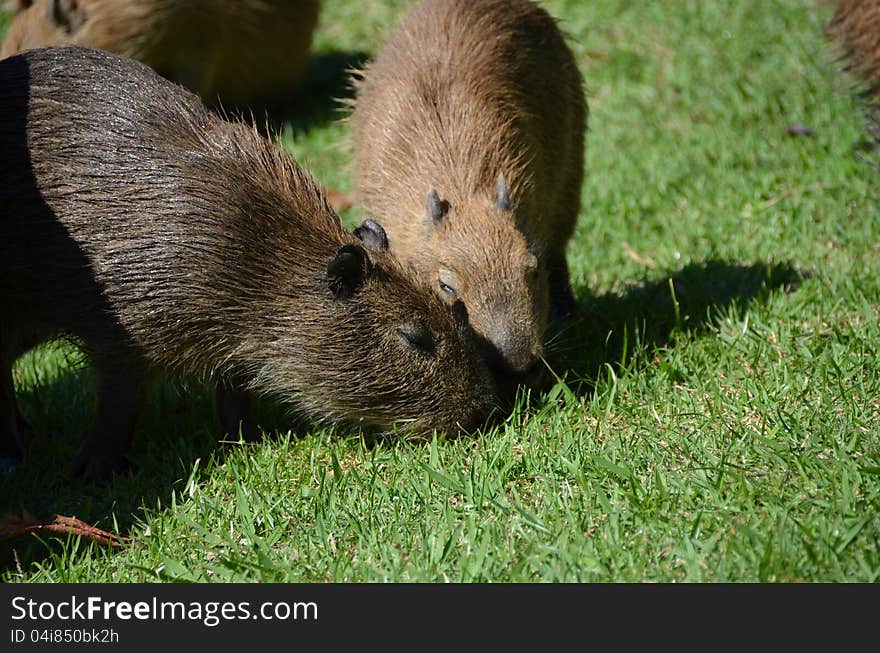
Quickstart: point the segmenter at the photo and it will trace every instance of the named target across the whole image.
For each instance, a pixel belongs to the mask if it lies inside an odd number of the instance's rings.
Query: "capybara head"
[[[417,273],[447,305],[462,304],[472,327],[483,341],[483,353],[493,370],[504,375],[524,375],[532,372],[540,360],[548,310],[548,280],[535,247],[514,225],[511,201],[504,179],[500,176],[495,193],[465,198],[461,203],[446,200],[434,188],[427,194],[422,228],[424,248],[409,261]]]
[[[461,310],[450,310],[410,277],[391,254],[365,245],[346,243],[326,262],[326,272],[319,284],[323,289],[323,300],[306,307],[302,298],[278,293],[268,309],[267,321],[280,326],[275,339],[263,338],[277,354],[265,357],[262,368],[257,371],[254,383],[283,396],[286,384],[305,410],[330,422],[348,422],[414,435],[428,434],[435,429],[453,436],[461,429],[472,430],[482,423],[496,407],[496,392],[489,371],[481,361],[477,343]],[[305,348],[308,358],[296,354]]]

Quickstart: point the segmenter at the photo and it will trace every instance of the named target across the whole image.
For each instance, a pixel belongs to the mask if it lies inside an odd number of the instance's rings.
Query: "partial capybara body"
[[[443,299],[464,302],[473,328],[489,342],[492,365],[506,378],[529,374],[540,360],[547,321],[563,316],[574,307],[565,254],[579,212],[583,165],[583,144],[588,110],[577,64],[552,16],[529,0],[426,0],[414,7],[354,82],[357,93],[352,114],[355,176],[358,198],[365,211],[385,227],[391,250]]]
[[[200,95],[208,104],[241,105],[291,94],[303,76],[309,59],[313,33],[319,17],[321,0],[33,0],[19,3],[19,9],[11,24],[0,56],[7,56],[27,49],[46,46],[77,45],[103,49],[144,62],[167,78],[182,84]]]
[[[126,449],[147,378],[157,371],[217,381],[226,389],[236,427],[235,403],[244,404],[242,388],[273,395],[307,417],[326,422],[356,423],[415,434],[474,427],[493,409],[495,392],[489,372],[478,355],[466,322],[410,277],[389,253],[371,248],[344,229],[313,180],[286,155],[246,125],[227,123],[205,109],[197,97],[133,61],[101,51],[76,47],[33,50],[0,62],[0,279],[0,450],[16,453],[22,420],[16,409],[10,370],[15,358],[33,344],[58,335],[78,340],[97,370],[97,416],[73,466],[100,479],[118,466]]]
[[[880,140],[880,2],[876,0],[837,0],[835,11],[826,28],[828,34],[840,49],[846,63],[846,68],[855,74],[864,84],[863,94],[870,121],[869,127],[875,139]]]

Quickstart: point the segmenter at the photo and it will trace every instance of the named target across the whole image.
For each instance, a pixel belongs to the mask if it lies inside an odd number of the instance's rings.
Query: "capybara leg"
[[[553,323],[558,322],[574,312],[576,304],[570,283],[568,267],[564,254],[548,259],[549,288],[549,311],[548,322]]]
[[[16,460],[20,460],[23,454],[23,449],[20,437],[27,425],[19,412],[15,401],[14,388],[12,376],[12,358],[3,352],[0,356],[0,456]],[[2,351],[2,343],[0,343],[0,351]]]
[[[114,473],[124,471],[130,467],[125,458],[132,436],[135,420],[143,404],[145,377],[141,370],[120,366],[109,367],[97,366],[96,402],[97,406],[95,421],[88,435],[79,448],[70,467],[70,472],[75,475],[85,475],[98,484],[109,480]]]
[[[221,427],[225,436],[234,439],[241,438],[249,443],[259,440],[258,431],[252,419],[252,403],[250,395],[244,388],[244,384],[238,379],[221,381],[217,388],[216,399]]]

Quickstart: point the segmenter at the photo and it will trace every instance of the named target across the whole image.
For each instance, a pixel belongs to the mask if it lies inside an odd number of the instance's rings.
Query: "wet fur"
[[[0,300],[0,451],[19,452],[22,421],[15,407],[10,369],[17,356],[42,340],[64,335],[78,340],[98,372],[97,420],[73,467],[101,479],[118,466],[127,446],[147,379],[157,373],[197,377],[222,384],[231,403],[246,408],[245,388],[277,397],[297,411],[321,422],[353,422],[388,429],[400,420],[402,432],[421,433],[475,426],[494,406],[494,388],[466,324],[409,276],[389,253],[365,247],[344,229],[311,177],[249,126],[227,123],[208,111],[197,97],[133,61],[85,48],[48,48],[0,61]],[[344,277],[331,277],[329,261],[346,261]],[[414,349],[403,335],[422,343],[427,335],[433,348]]]

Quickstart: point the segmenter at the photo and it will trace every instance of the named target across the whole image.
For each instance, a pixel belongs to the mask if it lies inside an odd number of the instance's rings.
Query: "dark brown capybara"
[[[135,61],[98,50],[75,47],[37,49],[0,61],[0,321],[0,450],[16,454],[22,421],[15,404],[11,365],[26,348],[51,337],[68,336],[81,345],[96,369],[97,415],[71,469],[102,480],[121,465],[142,400],[144,385],[154,372],[213,380],[228,388],[220,407],[228,431],[247,423],[245,390],[272,395],[307,417],[324,422],[362,424],[416,435],[475,427],[492,411],[497,393],[465,319],[416,282],[389,253],[373,248],[345,230],[313,180],[285,154],[247,125],[226,122],[207,110],[196,96]]]
[[[463,301],[473,328],[490,343],[489,358],[499,378],[528,378],[541,359],[547,323],[570,313],[574,306],[565,252],[579,213],[583,166],[583,151],[588,109],[577,63],[553,17],[529,0],[426,0],[413,8],[364,69],[354,74],[353,133],[356,195],[364,210],[385,228],[391,250],[446,302]]]
[[[167,78],[182,84],[199,94],[210,105],[220,100],[225,106],[238,106],[290,95],[301,80],[309,61],[313,35],[320,14],[320,0],[19,0],[13,8],[16,12],[5,39],[0,56],[8,56],[27,49],[49,46],[78,45],[103,49],[144,62]]]
[[[853,73],[862,83],[862,95],[868,119],[868,131],[874,139],[880,141],[880,2],[876,0],[837,0],[834,13],[826,27],[826,31],[840,51],[845,64],[845,69]]]

